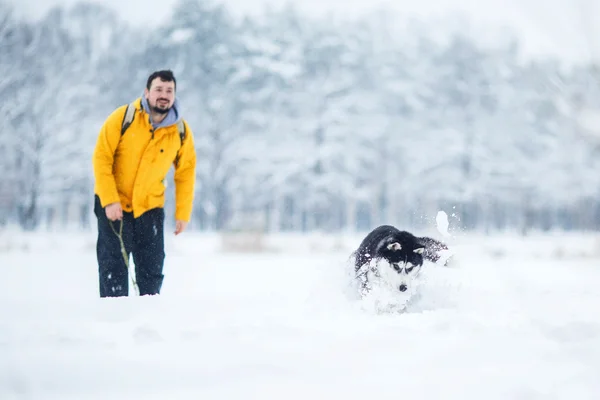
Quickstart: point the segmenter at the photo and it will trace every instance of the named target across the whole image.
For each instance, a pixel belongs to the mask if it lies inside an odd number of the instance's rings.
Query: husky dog
[[[438,251],[449,249],[443,242],[427,237],[417,237],[408,232],[399,230],[393,226],[383,225],[376,228],[367,235],[353,254],[354,258],[355,274],[360,283],[361,295],[366,295],[371,289],[371,280],[375,278],[401,292],[405,292],[409,289],[414,278],[418,276],[424,261],[426,260],[436,263],[440,258]]]

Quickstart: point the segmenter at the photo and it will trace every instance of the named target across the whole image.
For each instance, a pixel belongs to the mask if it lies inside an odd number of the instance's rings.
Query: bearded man
[[[128,105],[122,105],[109,115],[100,130],[93,154],[94,186],[95,201],[94,212],[98,221],[97,254],[100,297],[112,297],[129,296],[129,256],[133,256],[136,279],[132,281],[141,295],[156,295],[160,293],[164,277],[163,268],[165,258],[164,231],[166,178],[170,168],[174,165],[175,201],[175,235],[184,231],[191,218],[196,177],[196,154],[192,130],[182,117],[176,95],[176,80],[171,70],[161,70],[153,73],[149,76],[142,96]]]

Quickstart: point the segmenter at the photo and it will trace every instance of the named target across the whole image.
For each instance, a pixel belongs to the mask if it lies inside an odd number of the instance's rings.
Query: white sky
[[[447,12],[460,11],[468,13],[472,18],[481,24],[489,23],[510,25],[519,31],[529,53],[540,54],[557,54],[569,59],[588,60],[592,58],[600,61],[600,1],[596,0],[397,0],[393,1],[375,0],[292,0],[299,10],[319,15],[330,11],[342,16],[356,16],[365,11],[385,4],[405,14],[420,15],[442,15]],[[170,10],[177,0],[101,0],[104,4],[112,6],[121,11],[121,16],[136,25],[153,25],[161,22],[170,15]],[[37,18],[44,14],[51,6],[58,4],[73,4],[77,0],[8,0],[14,4],[20,15]],[[230,10],[238,14],[249,13],[260,13],[267,3],[280,8],[287,0],[220,0],[230,6]]]

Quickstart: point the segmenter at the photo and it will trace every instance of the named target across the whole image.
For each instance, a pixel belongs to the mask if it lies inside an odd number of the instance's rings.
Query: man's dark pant
[[[117,234],[120,229],[120,224],[123,223],[122,238],[127,254],[128,259],[132,254],[135,267],[135,275],[140,295],[150,295],[159,294],[163,280],[163,266],[165,257],[164,246],[164,209],[160,208],[151,209],[135,219],[132,213],[123,212],[123,219],[114,221],[108,219],[97,195],[95,199],[94,212],[98,220],[97,256],[99,271],[99,283],[100,297],[111,297],[128,296],[129,290],[129,273],[121,249],[121,242]]]

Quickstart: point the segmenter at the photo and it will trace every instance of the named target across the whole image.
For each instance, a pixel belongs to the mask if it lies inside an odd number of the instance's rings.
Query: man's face
[[[153,112],[162,113],[162,114],[167,113],[174,103],[175,95],[175,84],[173,81],[167,82],[162,81],[161,79],[157,77],[151,83],[150,89],[145,88],[145,95],[150,107]]]

